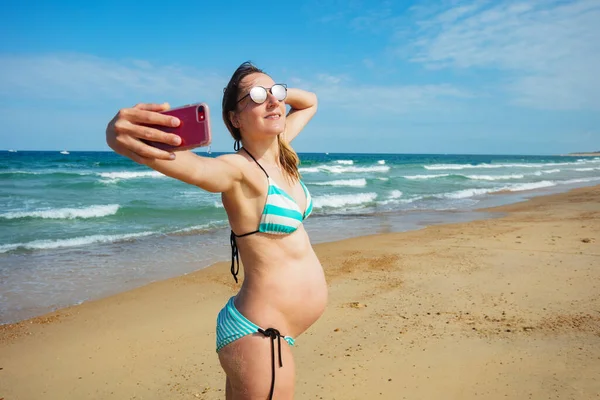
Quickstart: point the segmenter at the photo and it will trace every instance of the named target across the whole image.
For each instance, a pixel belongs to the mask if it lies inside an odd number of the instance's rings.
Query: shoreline
[[[571,185],[571,189],[558,186],[514,192],[496,192],[486,194],[477,206],[473,208],[448,210],[422,209],[366,215],[370,223],[366,224],[360,221],[366,216],[349,214],[337,221],[328,221],[336,234],[331,233],[332,229],[324,231],[319,227],[320,223],[317,216],[306,223],[316,227],[309,231],[313,245],[332,243],[339,241],[384,233],[400,233],[421,230],[427,227],[501,218],[503,214],[495,210],[495,208],[518,203],[545,196],[569,192],[577,188],[591,188],[595,186],[583,186]],[[40,317],[68,308],[78,306],[91,301],[97,301],[142,287],[146,285],[191,274],[227,262],[230,250],[223,245],[224,241],[215,239],[219,236],[219,231],[183,236],[191,248],[196,237],[209,237],[208,243],[217,243],[222,248],[212,251],[211,258],[198,260],[190,259],[180,260],[174,263],[176,269],[148,276],[136,276],[129,279],[134,283],[116,289],[104,290],[100,293],[56,307],[40,306],[29,307],[41,310],[19,318],[0,323],[0,327],[10,325]],[[350,236],[344,228],[348,224],[358,227],[359,232]],[[124,268],[135,268],[134,260],[125,259],[121,260]],[[143,241],[133,246],[146,246]],[[168,246],[168,242],[161,244]]]
[[[41,315],[63,307],[105,297],[156,281],[182,275],[230,258],[228,223],[218,196],[200,191],[137,165],[133,165],[118,155],[109,152],[82,154],[71,159],[60,156],[24,153],[21,158],[5,157],[3,180],[10,187],[23,185],[29,189],[15,195],[14,201],[3,208],[0,220],[2,227],[0,251],[0,325]],[[344,154],[302,153],[307,183],[315,200],[315,212],[304,224],[314,244],[370,234],[420,229],[428,225],[466,221],[489,217],[475,210],[489,204],[508,203],[527,197],[532,189],[535,195],[564,191],[574,187],[600,183],[600,158],[586,160],[552,156],[480,156]]]
[[[25,297],[16,291],[5,304],[18,304],[17,308],[0,309],[2,317],[0,327],[48,314],[61,309],[108,297],[144,286],[151,283],[192,273],[228,259],[230,250],[226,245],[227,228],[195,234],[148,238],[125,244],[129,249],[128,253],[116,252],[111,248],[120,248],[123,244],[119,243],[95,246],[101,254],[107,252],[112,255],[108,258],[91,260],[87,263],[73,265],[68,249],[57,249],[52,262],[70,266],[73,270],[113,266],[108,276],[97,275],[95,281],[85,281],[85,275],[73,276],[69,289],[57,295],[56,290],[46,293],[47,298],[52,299],[53,304],[46,304],[41,292]],[[497,217],[484,210],[491,206],[509,204],[540,196],[568,191],[569,187],[556,186],[522,191],[486,193],[476,207],[452,209],[419,209],[355,215],[350,214],[331,219],[317,215],[305,222],[313,244],[326,243],[373,234],[411,231],[441,224],[466,222]],[[184,254],[180,254],[176,263],[167,262],[164,254],[157,253],[157,248],[167,248],[171,246],[187,249]],[[23,262],[20,255],[9,256],[4,262]],[[151,262],[145,254],[152,254],[162,262]],[[323,229],[322,218],[327,218],[327,229]],[[85,291],[73,289],[83,283]],[[93,247],[87,250],[93,255],[96,251]],[[145,265],[140,270],[137,265]],[[571,188],[580,186],[571,184]],[[161,265],[170,265],[166,269]],[[121,268],[115,269],[116,264]]]
[[[296,354],[298,398],[361,398],[379,393],[381,398],[396,399],[399,392],[410,398],[520,398],[524,392],[533,398],[591,396],[599,392],[600,322],[598,291],[600,287],[600,251],[594,251],[600,225],[600,186],[590,186],[483,210],[504,215],[498,218],[431,226],[413,231],[370,235],[313,245],[325,269],[330,295],[329,307],[319,321],[298,339]],[[13,398],[159,398],[223,399],[223,379],[214,350],[214,321],[226,298],[238,291],[228,275],[227,262],[221,262],[186,275],[152,283],[136,289],[0,327],[0,397]],[[474,375],[461,375],[463,370],[479,372]]]

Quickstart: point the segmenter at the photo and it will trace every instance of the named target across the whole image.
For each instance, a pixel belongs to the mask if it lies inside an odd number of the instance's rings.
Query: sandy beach
[[[493,209],[498,218],[465,223],[434,226],[417,231],[367,236],[314,246],[326,272],[330,293],[328,308],[320,320],[296,341],[296,399],[600,399],[600,185]],[[224,399],[224,378],[215,351],[215,321],[218,311],[237,290],[225,262],[188,275],[158,282],[101,300],[92,301],[20,323],[0,327],[0,400],[54,399]]]

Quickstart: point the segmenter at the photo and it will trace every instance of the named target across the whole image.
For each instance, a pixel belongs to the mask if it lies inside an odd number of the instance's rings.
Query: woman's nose
[[[267,91],[267,100],[269,105],[273,105],[271,104],[277,105],[279,101],[270,91]]]

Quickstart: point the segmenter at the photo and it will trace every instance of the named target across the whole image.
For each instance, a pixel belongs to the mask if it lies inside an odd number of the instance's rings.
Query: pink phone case
[[[176,127],[152,126],[152,127],[166,132],[175,134],[181,137],[182,141],[179,146],[175,146],[159,142],[144,140],[145,143],[157,148],[168,151],[180,151],[187,150],[199,147],[208,146],[211,142],[211,134],[209,108],[206,103],[196,103],[168,110],[161,114],[177,117],[180,121],[180,125]]]

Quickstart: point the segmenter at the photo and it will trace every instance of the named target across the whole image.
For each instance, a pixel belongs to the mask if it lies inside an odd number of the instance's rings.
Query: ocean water
[[[0,325],[38,315],[58,308],[105,296],[158,280],[191,272],[218,261],[227,260],[230,255],[227,218],[218,195],[172,179],[111,152],[0,152]],[[481,207],[512,202],[534,195],[565,191],[572,188],[600,184],[600,157],[443,155],[365,154],[301,154],[300,172],[314,199],[314,212],[305,224],[313,242],[323,242],[366,234],[416,229],[430,224],[469,220],[490,216],[476,211]]]

